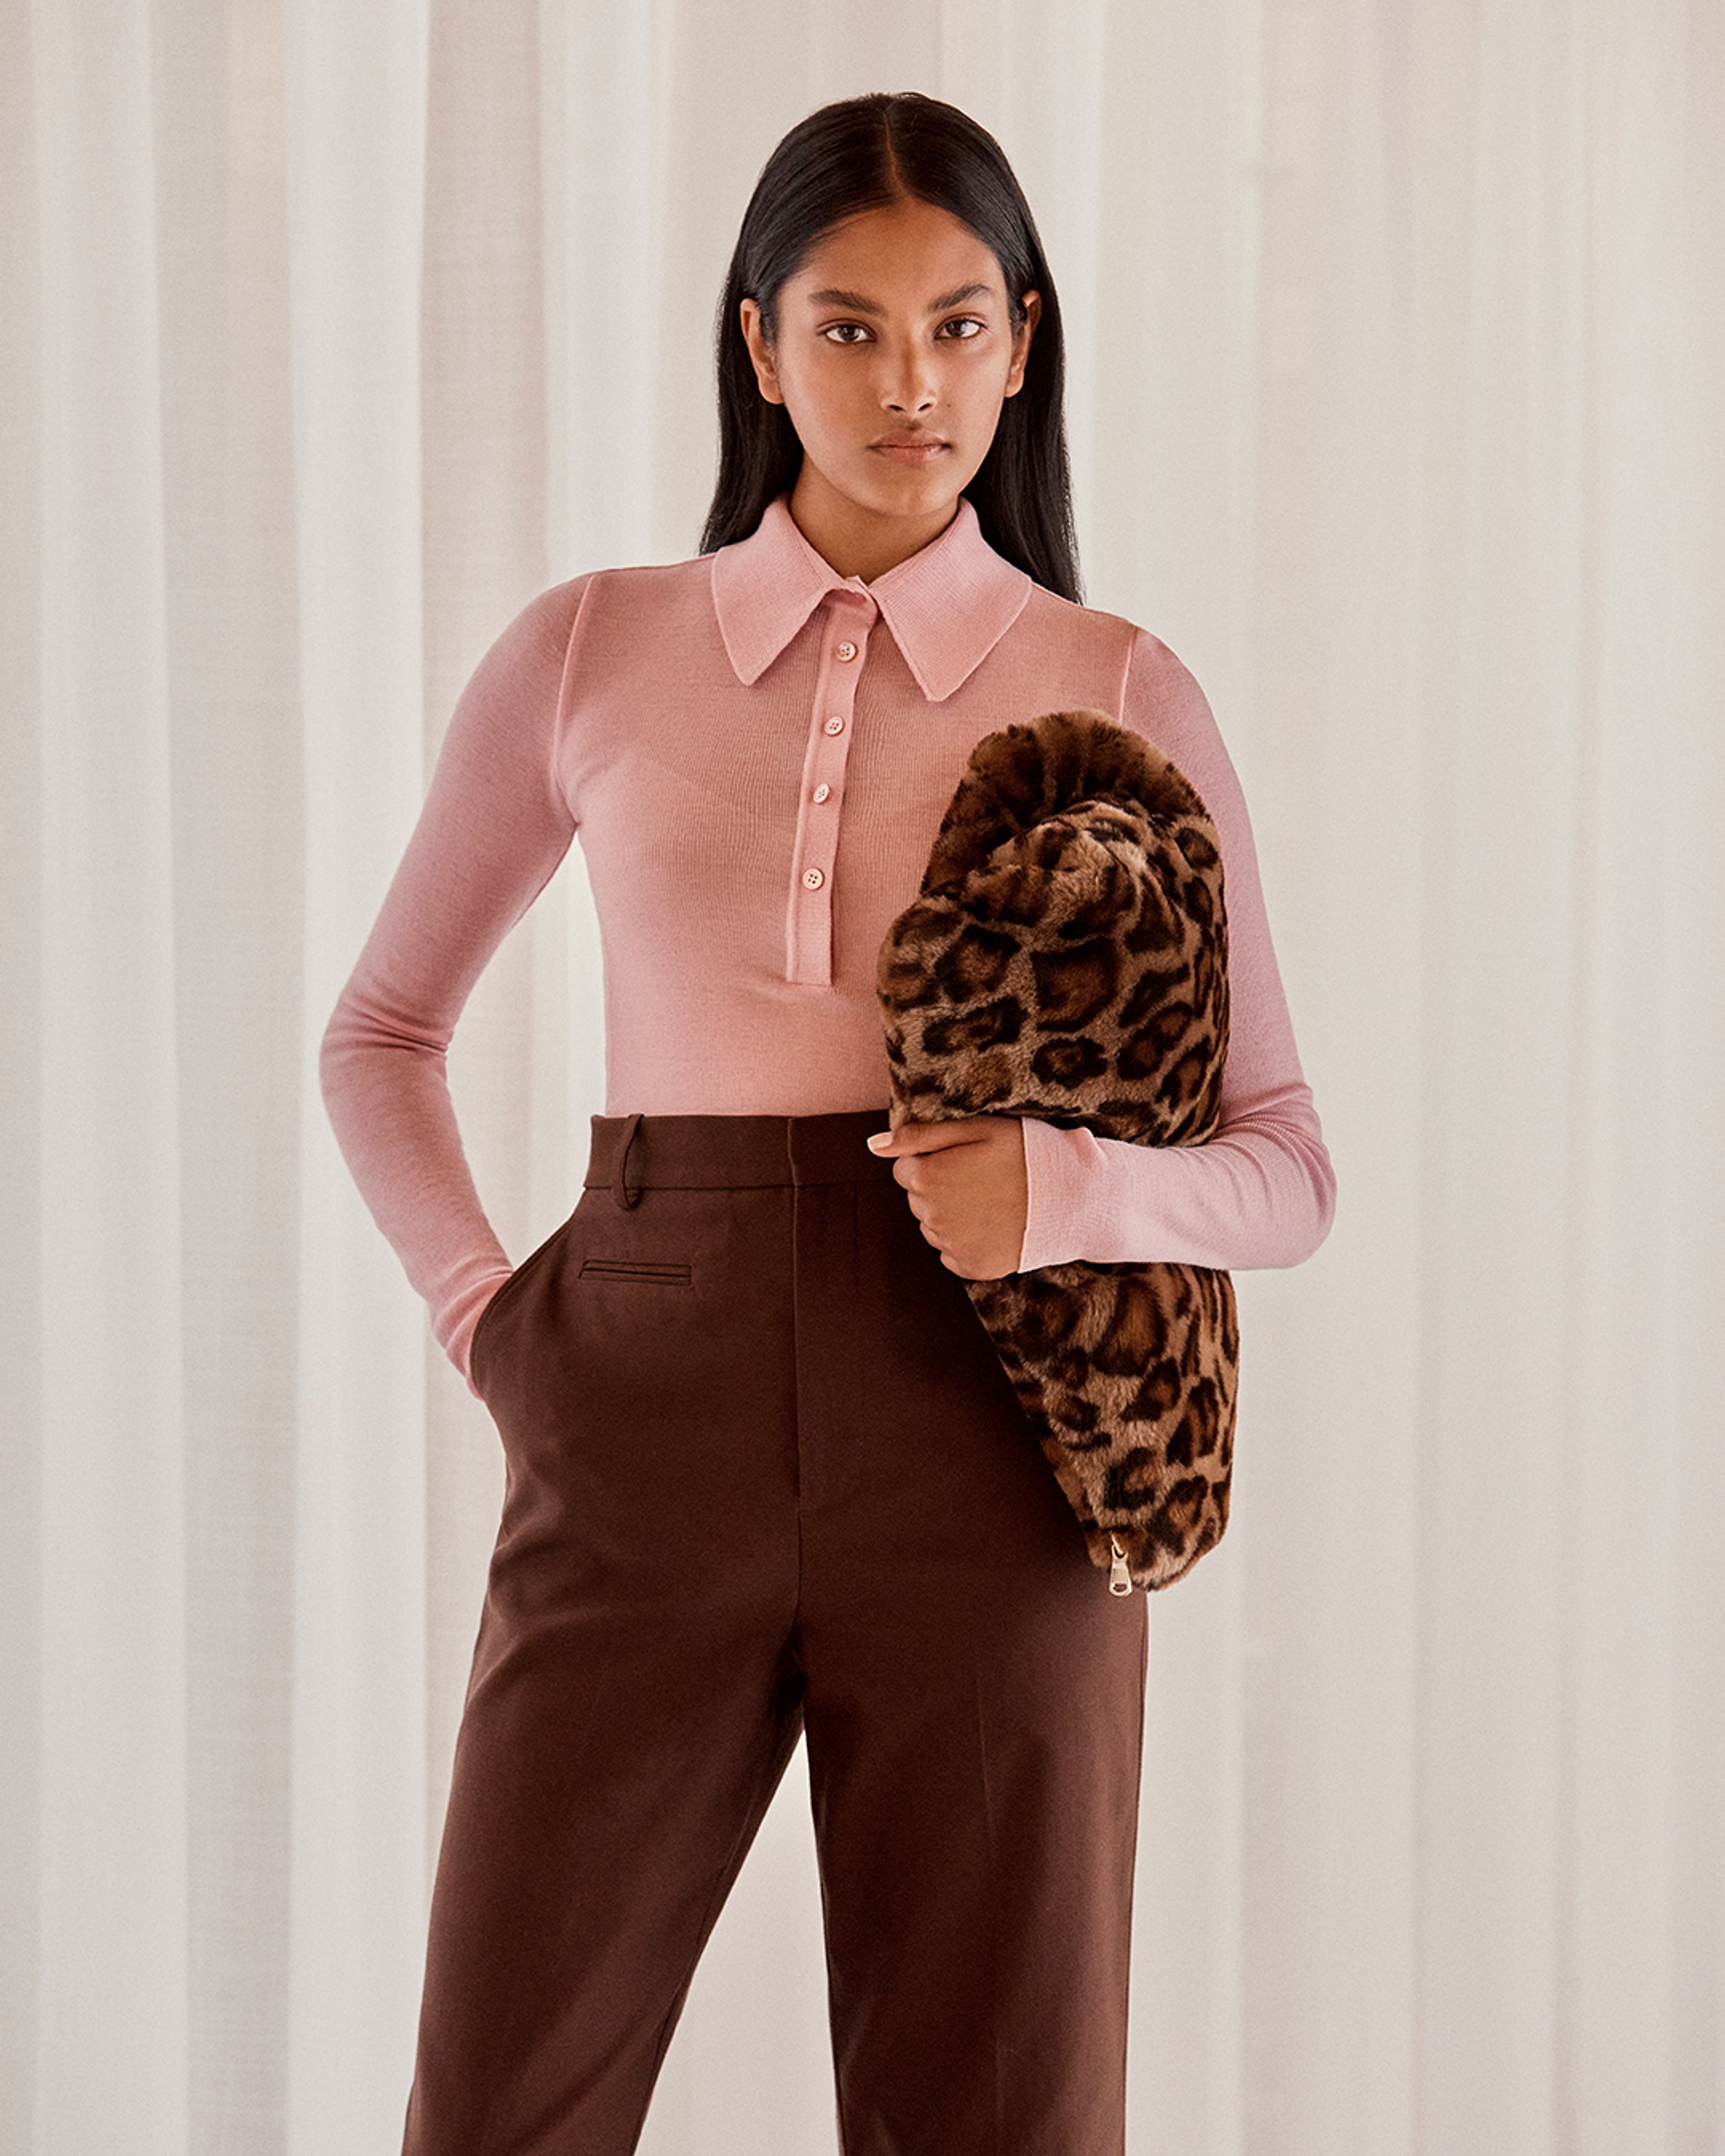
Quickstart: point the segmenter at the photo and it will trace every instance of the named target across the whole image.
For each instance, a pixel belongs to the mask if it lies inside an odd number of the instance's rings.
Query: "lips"
[[[870,444],[871,450],[895,461],[918,465],[927,463],[949,446],[942,439],[927,434],[886,437]]]

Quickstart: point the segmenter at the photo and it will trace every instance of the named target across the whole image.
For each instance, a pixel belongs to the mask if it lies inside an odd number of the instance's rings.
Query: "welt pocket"
[[[691,1267],[688,1262],[615,1258],[589,1255],[583,1259],[578,1276],[583,1279],[608,1279],[671,1286],[691,1286]]]

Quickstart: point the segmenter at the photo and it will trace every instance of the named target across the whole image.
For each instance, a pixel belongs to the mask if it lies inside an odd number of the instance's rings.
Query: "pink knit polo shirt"
[[[579,838],[596,908],[603,958],[607,1113],[808,1114],[880,1107],[890,1097],[875,964],[887,926],[916,896],[937,827],[975,742],[999,726],[1055,708],[1101,708],[1163,748],[1199,791],[1220,833],[1230,933],[1230,1033],[1219,1130],[1201,1147],[1150,1148],[1022,1118],[1029,1199],[1019,1269],[1070,1260],[1184,1261],[1237,1270],[1297,1265],[1322,1243],[1333,1214],[1335,1178],[1298,1056],[1268,927],[1246,805],[1201,688],[1165,644],[1122,618],[1058,598],[989,547],[968,499],[936,540],[870,583],[838,575],[803,536],[781,495],[747,539],[680,563],[587,572],[532,598],[482,655],[452,712],[417,825],[321,1040],[321,1087],[338,1142],[371,1213],[429,1307],[435,1336],[465,1377],[473,1326],[511,1266],[479,1202],[449,1102],[444,1051],[480,973]]]

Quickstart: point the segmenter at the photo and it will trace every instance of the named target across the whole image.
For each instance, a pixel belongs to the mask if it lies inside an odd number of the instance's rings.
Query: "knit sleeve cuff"
[[[1076,1260],[1106,1237],[1097,1235],[1108,1194],[1105,1159],[1095,1135],[1086,1128],[1068,1128],[1026,1116],[1021,1119],[1028,1187],[1028,1209],[1017,1270],[1029,1270]]]
[[[470,1364],[470,1352],[473,1334],[485,1307],[514,1270],[506,1261],[500,1268],[491,1265],[475,1277],[464,1281],[463,1285],[433,1312],[433,1333],[475,1398],[480,1397],[473,1383]]]

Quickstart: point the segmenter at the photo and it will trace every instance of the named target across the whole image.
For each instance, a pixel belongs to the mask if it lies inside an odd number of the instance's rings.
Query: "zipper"
[[[1115,1537],[1111,1535],[1110,1540],[1112,1554],[1110,1573],[1109,1590],[1113,1595],[1129,1594],[1133,1589],[1128,1569],[1126,1555]]]

